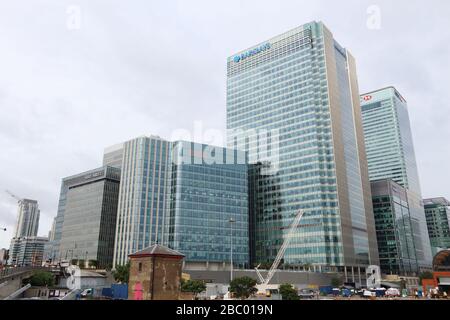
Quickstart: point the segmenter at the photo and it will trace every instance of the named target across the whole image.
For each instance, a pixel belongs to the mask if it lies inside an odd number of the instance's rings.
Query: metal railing
[[[14,300],[16,298],[31,287],[31,284],[28,284],[20,288],[7,297],[2,300]]]
[[[19,275],[30,271],[41,270],[46,270],[49,268],[37,266],[24,266],[22,267],[17,267],[7,268],[0,270],[0,279],[7,278],[11,277],[15,275]]]

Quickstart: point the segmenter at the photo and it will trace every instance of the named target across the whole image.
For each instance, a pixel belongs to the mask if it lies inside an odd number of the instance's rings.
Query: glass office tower
[[[182,141],[173,142],[173,159],[171,171],[171,184],[168,220],[167,245],[185,255],[185,269],[205,269],[216,270],[229,268],[232,243],[233,247],[233,264],[237,267],[248,267],[249,258],[248,219],[248,192],[246,156],[245,152],[202,144]]]
[[[170,142],[164,140],[158,137],[153,136],[149,137],[139,137],[123,143],[123,156],[121,164],[121,178],[117,216],[113,266],[126,264],[129,254],[136,252],[156,243],[162,244],[163,224],[165,217],[170,176],[169,171]]]
[[[115,167],[120,169],[122,167],[123,153],[124,143],[120,143],[109,147],[104,150],[103,161],[103,166],[110,166]]]
[[[433,255],[439,251],[443,249],[450,249],[450,202],[446,199],[442,197],[436,198],[424,199],[424,205],[427,224],[432,250]]]
[[[252,264],[272,262],[282,243],[288,226],[300,208],[306,212],[284,258],[284,264],[312,264],[315,270],[333,270],[357,272],[370,264],[378,264],[378,256],[360,110],[359,95],[354,58],[334,40],[332,33],[320,22],[312,22],[277,36],[229,57],[227,61],[227,133],[228,147],[248,151],[249,161],[253,166],[251,172],[257,176],[251,177],[251,201],[250,218],[255,230],[251,233],[252,239]]]
[[[114,260],[114,266],[125,264],[128,259],[128,255],[154,244],[163,244],[184,254],[186,268],[203,270],[207,269],[216,270],[230,268],[231,240],[233,240],[233,259],[236,266],[248,266],[249,256],[248,251],[248,199],[246,153],[219,147],[182,141],[172,142],[153,136],[137,138],[105,150],[105,160],[122,148],[122,171],[117,218]],[[115,156],[117,162],[121,159]]]
[[[112,264],[115,235],[120,177],[120,169],[113,167],[106,166],[78,174],[64,179],[65,183],[68,187],[68,191],[65,195],[66,201],[64,219],[59,247],[59,254],[61,258],[69,260],[73,259],[82,260],[88,265],[92,265],[101,268],[110,268]]]
[[[414,246],[412,221],[409,208],[407,190],[392,180],[388,179],[375,181],[371,183],[373,205],[376,228],[381,271],[386,274],[412,274],[417,272],[418,268],[416,256],[416,251]]]
[[[18,211],[16,227],[14,233],[14,238],[28,237],[37,236],[39,225],[40,212],[37,200],[24,199],[20,199],[18,203]]]
[[[65,179],[62,179],[59,198],[58,203],[58,207],[57,214],[53,221],[52,228],[50,232],[49,242],[45,245],[44,252],[44,260],[47,261],[57,262],[65,258],[60,256],[60,246],[62,231],[64,220],[65,209],[66,201],[66,195],[68,191],[68,186],[66,183]]]
[[[414,242],[419,268],[427,268],[431,267],[432,256],[420,186],[416,161],[406,100],[402,96],[393,86],[361,95],[361,104],[366,148],[370,180],[391,179],[407,189],[408,193],[408,200],[413,227]]]

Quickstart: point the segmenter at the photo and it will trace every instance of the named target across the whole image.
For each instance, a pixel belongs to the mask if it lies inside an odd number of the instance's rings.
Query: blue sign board
[[[239,55],[236,55],[233,59],[234,62],[237,63],[247,58],[259,53],[268,50],[271,46],[269,42],[258,47],[247,51]]]

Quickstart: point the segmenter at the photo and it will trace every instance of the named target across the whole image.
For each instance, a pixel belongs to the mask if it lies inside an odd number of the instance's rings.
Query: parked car
[[[353,294],[351,290],[346,288],[344,288],[341,293],[343,297],[351,297]]]
[[[385,296],[390,297],[400,297],[401,294],[400,293],[399,289],[395,288],[390,288],[386,290],[385,295]]]
[[[373,291],[375,291],[376,297],[381,297],[385,296],[386,289],[384,288],[377,288]]]
[[[323,286],[319,287],[319,290],[322,295],[328,295],[332,294],[333,288],[332,286]]]
[[[316,296],[316,292],[314,290],[308,289],[303,289],[298,292],[298,297],[299,295],[300,299],[311,299],[315,297]]]
[[[369,298],[374,297],[376,297],[376,292],[375,292],[368,290],[364,290],[363,293],[363,297]]]
[[[337,296],[341,294],[341,290],[338,288],[333,288],[332,290],[332,294],[335,296]]]
[[[92,288],[88,288],[81,292],[81,297],[84,298],[92,295],[93,294],[93,290]]]

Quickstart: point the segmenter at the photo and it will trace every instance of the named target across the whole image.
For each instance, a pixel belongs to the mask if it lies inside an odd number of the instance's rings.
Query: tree
[[[129,279],[130,265],[129,261],[126,265],[120,265],[116,266],[116,268],[112,273],[114,278],[117,282],[124,283],[128,283]]]
[[[312,267],[312,264],[308,263],[307,263],[303,265],[303,268],[308,271],[310,271]]]
[[[33,286],[41,287],[46,286],[52,287],[55,283],[54,275],[50,272],[42,271],[37,271],[25,282],[27,282]]]
[[[334,287],[340,287],[343,283],[342,279],[340,277],[336,276],[331,279],[331,285]]]
[[[85,267],[85,261],[84,259],[80,259],[77,261],[77,265],[82,269],[86,268]]]
[[[419,283],[421,284],[423,279],[433,279],[433,273],[429,271],[425,271],[419,274]]]
[[[296,289],[290,284],[286,283],[287,284],[281,284],[279,287],[279,291],[282,297],[282,300],[299,300],[299,297]]]
[[[231,281],[229,289],[231,293],[233,293],[236,298],[242,299],[246,299],[257,292],[256,285],[257,284],[256,280],[246,276],[238,278],[236,278]]]
[[[182,280],[181,285],[181,290],[184,292],[189,292],[194,293],[194,297],[197,298],[197,295],[202,292],[206,290],[206,283],[205,285],[204,281],[196,280],[188,280],[186,281]]]
[[[407,288],[407,284],[406,280],[402,278],[400,281],[400,290],[401,292]],[[421,279],[420,282],[421,284]]]
[[[98,261],[96,260],[89,260],[88,263],[89,267],[92,268],[97,268],[98,266]]]

